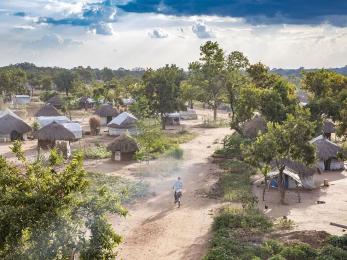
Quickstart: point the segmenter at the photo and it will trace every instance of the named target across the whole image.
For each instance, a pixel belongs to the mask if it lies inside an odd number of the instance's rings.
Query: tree
[[[214,112],[214,121],[217,117],[217,111],[218,107],[222,102],[224,98],[225,82],[225,62],[224,51],[218,46],[220,45],[216,42],[209,41],[200,47],[200,61],[193,62],[189,65],[190,77],[193,83],[201,88],[203,93],[201,102],[202,101],[210,105]]]
[[[179,68],[175,65],[167,66],[154,70],[150,69],[145,72],[143,76],[143,94],[146,98],[147,103],[148,101],[148,106],[151,110],[152,115],[159,116],[161,120],[162,129],[165,129],[165,123],[167,114],[179,110],[182,103],[180,99],[180,86],[181,82],[184,78],[183,70]]]
[[[269,68],[260,62],[255,64],[250,65],[247,69],[247,72],[253,83],[259,88],[267,88],[272,86],[272,85],[280,76],[276,74],[270,73]]]
[[[112,70],[106,67],[104,68],[103,68],[101,72],[102,80],[105,81],[111,81],[113,79],[114,75]]]
[[[53,86],[53,81],[51,77],[47,76],[46,76],[42,78],[40,84],[43,90],[47,91],[51,91]]]
[[[1,92],[3,96],[10,98],[12,96],[11,95],[28,93],[28,89],[26,87],[27,79],[26,72],[21,69],[15,68],[13,69],[5,69],[0,71],[0,94]]]
[[[200,94],[201,96],[200,90],[198,87],[187,80],[185,80],[181,82],[181,87],[180,85],[181,91],[181,93],[183,102],[188,102],[188,105],[192,110],[194,106],[194,100],[202,99],[200,98]]]
[[[70,91],[73,87],[73,82],[74,84],[75,77],[74,73],[69,70],[64,70],[57,74],[54,80],[55,83],[59,91],[65,91],[66,95],[67,96],[68,96]]]
[[[268,132],[267,132],[257,137],[256,141],[250,145],[242,148],[246,159],[251,163],[261,169],[270,164],[275,164],[278,171],[279,171],[278,186],[280,193],[280,201],[283,205],[285,201],[285,185],[284,180],[285,160],[291,160],[300,162],[306,165],[312,165],[315,161],[315,151],[314,146],[309,143],[314,133],[315,123],[310,121],[310,115],[308,110],[301,110],[292,115],[288,115],[286,120],[282,124],[278,123],[268,123]]]
[[[113,248],[120,242],[120,238],[107,222],[106,215],[111,214],[117,214],[125,216],[127,212],[120,204],[120,199],[102,187],[97,193],[88,192],[89,186],[85,171],[83,167],[83,158],[78,152],[64,168],[55,164],[57,160],[53,159],[56,155],[51,155],[48,163],[41,159],[33,162],[26,161],[20,142],[13,143],[12,149],[21,165],[15,165],[0,155],[0,258],[5,259],[71,259],[76,253],[81,252],[81,259],[91,259],[84,252],[93,252],[93,259],[110,259],[115,258]]]

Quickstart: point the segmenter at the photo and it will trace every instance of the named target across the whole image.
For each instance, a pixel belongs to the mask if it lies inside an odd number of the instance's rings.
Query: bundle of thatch
[[[107,146],[107,150],[112,152],[112,159],[115,160],[117,159],[115,157],[117,153],[120,153],[120,160],[132,160],[134,155],[139,149],[139,147],[135,139],[126,134],[123,134],[118,137],[114,139],[114,141]]]
[[[39,109],[39,110],[35,115],[36,117],[47,116],[62,116],[60,112],[56,109],[56,107],[49,103],[48,103]]]
[[[255,116],[255,117],[245,123],[242,127],[242,132],[245,137],[249,138],[253,138],[257,137],[258,134],[261,133],[265,132],[267,129],[267,125],[265,120],[262,116],[258,115]]]

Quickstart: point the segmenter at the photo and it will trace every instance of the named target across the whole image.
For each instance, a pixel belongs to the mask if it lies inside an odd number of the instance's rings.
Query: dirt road
[[[216,166],[210,163],[208,158],[217,147],[216,140],[220,140],[226,135],[230,133],[229,129],[221,128],[217,129],[204,129],[199,131],[199,136],[192,141],[181,146],[184,150],[184,160],[172,162],[173,166],[166,160],[159,160],[149,164],[146,170],[150,172],[171,171],[169,175],[164,173],[144,178],[150,182],[153,196],[130,207],[129,211],[130,215],[125,219],[116,218],[112,220],[117,232],[123,235],[125,241],[118,249],[120,258],[128,260],[165,259],[201,259],[206,252],[209,235],[213,214],[220,205],[220,201],[207,198],[206,193],[216,180]],[[174,205],[171,187],[178,175],[182,177],[184,185],[182,205],[179,209]]]

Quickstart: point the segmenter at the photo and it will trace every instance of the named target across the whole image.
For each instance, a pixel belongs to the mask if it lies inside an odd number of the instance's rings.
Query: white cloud
[[[159,39],[166,38],[168,37],[168,33],[167,33],[161,29],[153,29],[152,31],[148,33],[151,38]]]
[[[53,34],[46,34],[41,38],[37,40],[28,43],[23,46],[23,47],[27,48],[36,49],[59,49],[70,46],[77,45],[81,45],[82,43],[81,42],[70,39],[65,39],[60,36],[61,35]]]
[[[94,34],[105,35],[114,35],[114,31],[111,23],[108,23],[100,22],[91,26],[91,29]]]
[[[210,38],[214,38],[214,34],[212,30],[208,28],[208,27],[202,20],[198,20],[192,27],[193,34],[194,33],[195,33],[197,37],[203,39]]]

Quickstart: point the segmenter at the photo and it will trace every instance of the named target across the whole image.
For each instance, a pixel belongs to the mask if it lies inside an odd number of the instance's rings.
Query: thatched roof
[[[127,153],[134,152],[138,151],[139,148],[137,143],[136,140],[129,136],[125,134],[123,134],[118,137],[114,139],[114,141],[107,146],[107,150],[108,150],[112,152],[120,151],[122,153]]]
[[[110,104],[103,104],[95,111],[95,115],[96,114],[101,117],[106,117],[110,116],[114,117],[118,115],[119,113],[117,109],[115,108]]]
[[[244,136],[250,138],[256,138],[260,131],[261,132],[265,132],[267,129],[266,121],[265,120],[262,116],[258,115],[257,114],[254,118],[246,122],[245,123],[242,127],[242,131]]]
[[[63,100],[61,96],[57,95],[52,97],[46,102],[49,103],[55,107],[57,108],[61,108],[63,105]]]
[[[342,152],[342,148],[337,145],[321,135],[322,136],[319,136],[310,141],[310,143],[315,145],[316,147],[316,152],[317,158],[324,161],[333,158],[337,158],[337,154],[341,152]]]
[[[286,168],[287,169],[299,175],[300,176],[311,176],[315,174],[316,173],[316,169],[309,167],[300,162],[293,161],[288,159],[284,160],[282,160],[278,163],[283,164],[284,164]],[[275,164],[277,163],[273,162],[271,163],[272,167],[275,167],[277,165]]]
[[[52,104],[48,103],[49,104],[45,104],[35,115],[36,117],[45,116],[62,116],[61,114]]]
[[[327,134],[331,133],[335,133],[336,131],[334,123],[332,121],[326,120],[325,122],[324,120],[323,127],[323,133]]]
[[[133,115],[132,114],[127,112],[123,112],[113,119],[107,126],[113,128],[130,128],[135,127],[135,123],[136,123],[138,119]]]
[[[17,133],[23,134],[31,131],[32,129],[31,127],[18,116],[11,111],[9,110],[3,110],[5,111],[0,111],[0,133],[5,135],[10,134],[14,131],[19,132]]]
[[[61,140],[68,141],[72,141],[76,139],[74,133],[69,130],[62,125],[55,122],[53,122],[39,129],[37,134],[38,140],[51,141]]]

